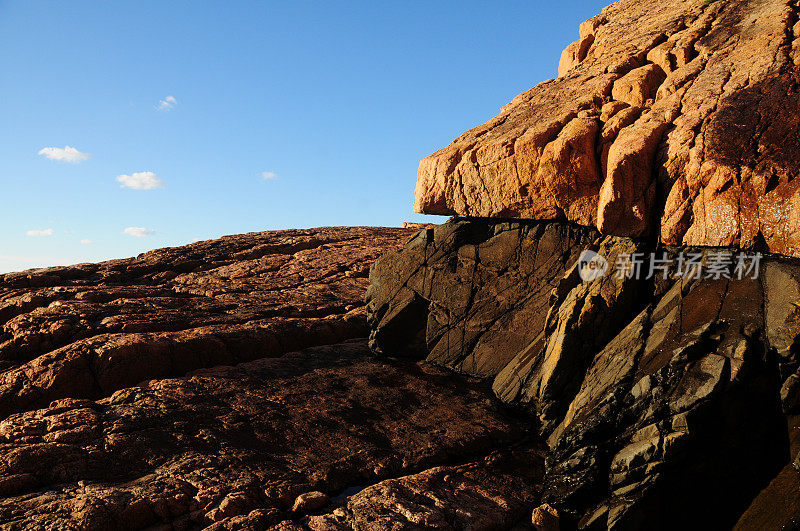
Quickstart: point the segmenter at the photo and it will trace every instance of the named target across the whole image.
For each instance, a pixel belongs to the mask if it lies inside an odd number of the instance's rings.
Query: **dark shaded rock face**
[[[768,353],[751,319],[760,317],[747,312],[747,304],[761,302],[744,282],[710,287],[704,294],[702,285],[687,287],[677,283],[655,306],[644,311],[596,357],[566,417],[550,437],[551,445],[545,500],[560,506],[566,514],[579,516],[582,525],[625,529],[643,526],[649,529],[696,525],[703,527],[729,526],[747,504],[788,459],[788,441],[777,392],[779,386],[777,361]],[[696,316],[678,306],[697,299],[695,309],[708,323],[692,329]],[[664,507],[685,507],[687,512],[664,514]]]
[[[507,403],[525,406],[534,414],[549,444],[543,500],[560,510],[562,525],[585,528],[656,529],[687,526],[730,527],[758,494],[789,461],[789,443],[783,411],[798,407],[795,388],[800,322],[800,265],[791,260],[762,257],[756,280],[749,273],[740,278],[732,265],[710,279],[677,275],[680,253],[700,253],[706,267],[715,260],[717,249],[651,248],[624,238],[598,236],[590,230],[561,224],[452,219],[449,223],[420,233],[401,250],[385,255],[373,266],[367,304],[371,347],[379,352],[423,358],[492,381],[495,394]],[[653,252],[673,264],[671,270],[649,273],[647,263],[640,279],[617,274],[613,266],[628,254]],[[577,259],[583,250],[597,251],[612,265],[606,275],[583,282]]]
[[[550,293],[569,266],[576,261],[581,250],[595,239],[594,231],[558,225],[508,223],[496,224],[459,221],[421,232],[401,250],[385,255],[372,269],[368,301],[372,348],[385,354],[405,356],[415,354],[462,371],[482,376],[497,374],[510,360],[503,355],[520,350],[534,339],[546,317]]]

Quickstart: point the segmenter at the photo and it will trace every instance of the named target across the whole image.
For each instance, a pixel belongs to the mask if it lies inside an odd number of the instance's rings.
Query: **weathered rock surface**
[[[527,522],[540,494],[544,468],[544,445],[532,438],[529,423],[506,411],[484,384],[423,363],[375,358],[362,338],[367,331],[363,305],[368,269],[376,257],[405,243],[417,230],[366,228],[329,228],[240,235],[147,253],[133,259],[7,274],[0,277],[0,313],[2,317],[0,402],[0,527],[11,529],[259,529],[303,525],[317,530],[332,522],[341,528],[413,527],[414,522],[441,522],[454,527],[483,526],[501,528]]]
[[[330,501],[330,497],[325,493],[318,491],[312,491],[300,495],[296,499],[292,507],[292,512],[302,514],[306,514],[318,510],[327,505]]]
[[[363,300],[370,264],[383,252],[401,244],[416,232],[412,230],[354,227],[280,231],[231,236],[181,247],[157,250],[129,259],[0,275],[0,419],[15,412],[46,407],[51,401],[62,398],[99,398],[149,379],[179,376],[197,368],[236,363],[366,335]]]
[[[797,2],[782,0],[671,0],[657,1],[620,0],[580,26],[580,39],[567,48],[561,58],[558,79],[546,81],[515,98],[498,116],[458,137],[452,144],[421,161],[417,181],[415,211],[433,214],[568,221],[597,228],[604,234],[633,237],[654,235],[667,245],[734,246],[800,257],[800,153],[796,150],[800,142],[800,28]]]
[[[560,531],[560,520],[557,510],[549,504],[544,504],[534,509],[532,516],[532,524],[536,531]]]
[[[372,269],[367,309],[373,350],[427,359],[469,374],[490,379],[497,397],[533,411],[550,447],[542,500],[559,510],[561,525],[619,529],[694,526],[729,527],[790,460],[786,421],[781,410],[795,407],[785,390],[798,364],[800,263],[767,255],[756,262],[748,256],[740,270],[731,251],[654,246],[559,223],[453,220],[416,236],[404,248],[381,257]],[[580,254],[587,250],[599,253],[610,263],[606,274],[584,281]],[[616,264],[629,264],[633,254],[654,255],[663,262],[644,262],[640,277],[619,274]],[[680,276],[677,267],[686,266],[689,256],[695,256],[705,269]],[[800,491],[786,494],[800,498]]]
[[[749,505],[740,527],[799,526],[800,484],[790,461],[785,416],[800,414],[800,263],[777,256],[800,257],[800,95],[800,4],[793,0],[667,0],[659,3],[621,0],[580,26],[579,37],[561,56],[558,79],[546,81],[513,99],[494,119],[467,132],[420,163],[414,204],[417,212],[472,217],[432,229],[374,265],[368,299],[371,347],[376,351],[422,358],[492,381],[497,397],[532,411],[550,447],[542,502],[558,510],[561,525],[597,528],[731,527]],[[611,263],[635,253],[669,258],[674,265],[685,253],[699,252],[705,265],[713,264],[721,249],[773,252],[760,263],[758,280],[738,277],[732,267],[707,278],[675,277],[672,270],[635,278],[607,275],[585,282],[578,259],[583,251],[598,252]],[[783,497],[782,511],[769,507]]]
[[[777,390],[780,386],[778,360],[767,349],[768,334],[763,334],[761,286],[754,280],[678,282],[625,329],[594,360],[562,423],[551,433],[545,499],[577,518],[583,528],[595,522],[613,529],[693,527],[730,527],[744,508],[789,459],[788,439]],[[687,510],[665,514],[660,507],[677,507]]]
[[[283,521],[274,530],[333,530],[440,529],[526,529],[531,506],[538,498],[538,484],[541,480],[542,463],[541,452],[537,450],[511,450],[493,453],[483,460],[454,466],[435,467],[417,474],[381,481],[341,501],[328,510],[297,522]]]
[[[421,162],[414,207],[423,213],[472,215],[437,226],[408,224],[406,229],[334,228],[249,234],[148,253],[134,259],[1,275],[0,293],[0,526],[12,529],[263,529],[290,530],[405,529],[574,529],[794,528],[800,525],[800,430],[800,261],[800,223],[800,104],[800,4],[794,0],[621,0],[580,26],[580,38],[562,54],[558,76],[515,98],[496,118]],[[736,248],[770,251],[751,272],[718,263]],[[687,253],[700,258],[705,275],[683,270]],[[638,275],[617,274],[637,256],[645,260]]]
[[[375,483],[386,478],[400,477],[453,461],[490,454],[521,440],[524,430],[487,398],[484,387],[429,366],[383,360],[370,355],[364,341],[353,341],[230,366],[203,369],[180,378],[156,380],[119,391],[99,401],[62,399],[43,409],[11,415],[0,424],[0,523],[20,527],[134,529],[167,524],[184,529],[208,526],[212,529],[262,529],[296,516],[312,506],[294,503],[298,496],[317,491],[333,496],[352,486]],[[523,487],[525,477],[542,476],[542,454],[534,450],[524,469],[510,472],[481,491],[484,465],[473,467],[480,476],[471,487],[493,515],[522,518],[536,496],[532,487]],[[384,503],[363,492],[349,503],[365,518],[389,518],[368,506]],[[450,481],[436,470],[423,473],[429,482]],[[457,472],[451,476],[453,481],[463,481]],[[476,506],[475,518],[485,512]]]
[[[540,333],[536,325],[545,321],[550,293],[569,266],[592,240],[594,231],[557,225],[508,223],[496,224],[456,221],[418,233],[402,250],[387,253],[372,268],[367,299],[373,349],[386,354],[404,356],[417,354],[430,360],[476,375],[485,376],[497,374],[510,360],[503,356],[521,349]]]

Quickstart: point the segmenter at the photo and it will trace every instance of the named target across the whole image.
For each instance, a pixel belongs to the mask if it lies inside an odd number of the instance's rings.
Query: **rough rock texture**
[[[546,81],[515,98],[498,116],[458,137],[452,144],[421,161],[416,190],[415,211],[433,214],[568,221],[598,228],[604,234],[634,237],[654,234],[667,245],[733,246],[800,257],[800,153],[796,152],[800,139],[800,22],[800,7],[795,0],[670,0],[656,1],[620,0],[580,26],[580,39],[566,48],[559,64],[559,79]]]
[[[800,262],[766,256],[753,272],[736,272],[735,262],[714,272],[713,263],[731,251],[654,246],[558,223],[453,220],[416,236],[404,248],[381,257],[372,268],[367,308],[372,348],[380,352],[427,359],[469,374],[490,379],[497,396],[507,403],[521,405],[533,413],[549,445],[543,499],[558,510],[562,525],[622,529],[642,528],[729,527],[790,460],[786,422],[782,410],[796,407],[792,393],[782,392],[796,377],[800,337]],[[618,274],[614,266],[632,253],[652,253],[669,265],[650,274],[646,264],[639,279]],[[611,263],[605,275],[584,282],[579,257],[583,250],[596,251]],[[699,278],[678,275],[681,254],[699,253],[704,267]],[[786,493],[800,500],[800,491]]]
[[[790,458],[787,424],[795,430],[800,407],[800,263],[777,256],[800,257],[800,37],[800,4],[795,0],[620,0],[580,26],[579,39],[564,50],[558,66],[559,75],[514,98],[494,119],[461,135],[451,145],[420,161],[414,210],[422,213],[469,216],[427,231],[374,265],[368,299],[371,347],[378,352],[423,358],[491,381],[497,397],[531,411],[549,446],[542,507],[553,506],[561,526],[604,529],[726,528],[738,522],[741,529],[800,526],[800,483]],[[686,253],[699,252],[706,267],[720,257],[721,248],[769,252],[758,270],[758,279],[739,278],[731,267],[707,278],[680,277],[672,270],[634,278],[609,274],[584,282],[583,251],[599,252],[612,265],[635,252],[675,261]]]
[[[385,250],[400,245],[417,231],[412,230],[367,228],[329,228],[255,233],[196,243],[183,247],[157,250],[127,260],[0,274],[0,419],[14,412],[40,408],[59,398],[99,398],[149,379],[179,376],[194,369],[278,355],[313,345],[328,344],[366,335],[362,302],[370,264]]]
[[[560,522],[557,510],[549,504],[544,504],[534,509],[532,516],[532,524],[537,531],[559,531],[560,527]]]
[[[0,277],[0,314],[2,318],[0,413],[0,527],[10,529],[216,529],[314,528],[412,528],[420,522],[452,527],[524,528],[540,498],[545,448],[525,420],[493,398],[486,384],[424,363],[376,358],[365,345],[366,328],[363,302],[369,266],[377,256],[406,242],[417,230],[366,228],[327,228],[242,235],[147,253],[134,259],[8,274]]]
[[[740,512],[789,459],[785,422],[780,410],[778,359],[767,348],[769,333],[763,334],[762,289],[757,280],[735,280],[678,282],[644,311],[596,357],[561,424],[551,434],[545,499],[588,526],[594,521],[613,529],[731,526]],[[680,505],[686,510],[665,515],[660,508]]]
[[[310,508],[294,502],[299,495],[319,491],[333,496],[352,486],[368,484],[469,457],[489,454],[521,439],[521,430],[488,399],[482,387],[431,367],[373,358],[363,341],[322,347],[227,367],[207,368],[177,379],[154,380],[139,387],[123,389],[100,401],[61,399],[47,408],[12,415],[0,423],[0,486],[4,497],[0,502],[0,522],[30,527],[39,525],[100,529],[137,529],[166,523],[181,528],[241,529],[243,521],[257,529],[277,524]],[[520,501],[521,479],[542,472],[542,453],[525,468],[498,482],[486,504],[507,518],[523,517],[523,508],[536,497],[531,486]],[[382,503],[362,493],[359,504]],[[509,506],[495,506],[507,498]]]
[[[504,452],[496,452],[482,460],[454,466],[435,467],[417,474],[382,481],[342,500],[321,514],[312,516],[297,522],[283,522],[273,529],[280,530],[333,530],[438,529],[526,529],[531,506],[538,498],[537,484],[541,482],[542,461],[540,452],[535,450],[511,450]]]
[[[544,321],[551,291],[569,265],[577,259],[581,249],[591,242],[594,231],[560,226],[511,223],[491,224],[457,221],[418,233],[403,249],[385,254],[373,267],[367,299],[371,324],[371,345],[374,350],[391,355],[410,355],[423,352],[430,360],[480,376],[494,375],[509,362],[502,355],[522,348],[539,334],[536,326],[525,325]]]

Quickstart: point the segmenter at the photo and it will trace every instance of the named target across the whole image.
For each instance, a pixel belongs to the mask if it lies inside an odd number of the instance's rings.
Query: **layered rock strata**
[[[564,524],[588,528],[672,528],[690,525],[730,526],[789,460],[789,446],[780,388],[790,386],[800,353],[800,301],[791,296],[800,286],[800,264],[787,258],[742,256],[741,268],[737,268],[737,256],[728,250],[660,247],[624,238],[600,235],[590,229],[556,223],[452,220],[446,224],[420,233],[401,250],[388,253],[373,266],[367,304],[373,350],[425,359],[492,381],[495,394],[504,401],[529,409],[549,444],[543,500],[560,510]],[[587,280],[580,256],[586,250],[602,255],[610,266],[605,274]],[[659,259],[653,272],[645,261],[638,277],[631,268],[615,271],[615,264],[633,265],[631,257],[652,255]],[[690,256],[701,266],[676,270]],[[783,407],[794,407],[790,393],[783,392]]]
[[[202,367],[236,363],[366,335],[363,297],[370,263],[382,253],[413,235],[413,230],[369,228],[330,228],[257,233],[235,236],[149,252],[132,259],[37,270],[0,275],[0,416],[46,406],[59,398],[100,398],[145,380],[178,376]]]
[[[363,527],[367,521],[397,527],[434,523],[459,527],[478,521],[495,528],[526,521],[541,495],[545,449],[520,419],[504,410],[481,383],[426,364],[374,358],[362,338],[367,332],[363,303],[369,267],[376,257],[405,243],[416,230],[352,227],[252,233],[150,252],[131,259],[0,275],[0,527],[11,529],[234,529]],[[442,505],[439,498],[453,487],[460,493]]]
[[[800,28],[797,2],[782,0],[667,0],[656,2],[620,0],[580,26],[580,39],[563,51],[557,79],[546,81],[513,99],[495,118],[461,135],[452,144],[421,161],[416,190],[415,211],[433,214],[568,221],[597,228],[604,234],[633,237],[652,235],[666,245],[733,246],[800,257],[800,157],[795,148],[800,142]]]

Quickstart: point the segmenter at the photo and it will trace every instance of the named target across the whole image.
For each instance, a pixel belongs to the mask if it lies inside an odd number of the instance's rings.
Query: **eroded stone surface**
[[[530,507],[538,498],[538,484],[541,480],[542,462],[540,452],[533,450],[496,451],[483,460],[455,466],[434,467],[417,474],[382,481],[366,488],[342,501],[336,507],[297,522],[283,522],[273,529],[280,530],[335,530],[440,529],[527,529]]]
[[[241,529],[242,521],[259,530],[297,516],[296,498],[315,490],[333,496],[349,487],[407,475],[455,460],[490,454],[520,440],[525,428],[506,415],[486,396],[485,387],[429,366],[382,360],[370,355],[365,342],[354,341],[226,367],[207,368],[177,379],[154,380],[139,387],[123,389],[100,401],[62,399],[41,410],[13,414],[0,424],[0,522],[27,526],[133,529],[168,524],[183,528]],[[468,482],[469,470],[448,474],[441,469],[425,472],[417,484],[400,479],[392,489],[415,488],[425,492],[429,483],[466,482],[494,517],[513,518],[526,512],[535,498],[534,481],[525,487],[524,478],[542,476],[542,453],[534,450],[524,469],[497,479],[483,466],[473,466],[479,477]],[[364,492],[347,502],[361,518],[377,517],[381,498]],[[482,517],[484,510],[474,507],[475,518]]]
[[[555,224],[513,223],[494,224],[468,221],[455,221],[419,233],[401,250],[385,254],[374,266],[370,274],[371,284],[367,295],[368,317],[372,326],[371,344],[374,349],[388,355],[417,356],[473,375],[494,376],[510,361],[509,355],[525,346],[536,337],[547,316],[550,293],[565,272],[594,238],[594,231]]]
[[[732,525],[753,499],[790,460],[780,387],[791,387],[797,367],[800,330],[796,308],[800,263],[765,255],[752,270],[749,256],[739,272],[731,250],[657,247],[623,238],[604,236],[572,226],[551,223],[453,220],[414,238],[403,249],[380,258],[373,267],[367,307],[373,348],[380,352],[424,358],[492,381],[497,397],[533,412],[550,447],[543,500],[558,509],[563,525],[622,529],[697,526],[699,513],[705,526]],[[608,274],[584,281],[579,256],[584,249],[600,253],[609,263]],[[646,258],[638,277],[619,274],[618,262],[628,265],[632,252]],[[677,268],[695,253],[704,264],[699,278],[690,270],[679,276]],[[649,254],[653,253],[667,269],[649,269]],[[711,264],[730,256],[729,266],[714,270]],[[796,406],[784,392],[783,407],[788,410]]]
[[[0,403],[0,527],[79,529],[220,529],[311,528],[389,526],[413,526],[413,522],[442,522],[452,526],[511,527],[526,520],[539,498],[544,470],[544,446],[531,436],[529,423],[500,405],[484,383],[413,361],[390,361],[372,356],[363,339],[346,339],[365,335],[364,297],[368,270],[375,257],[404,243],[416,230],[368,228],[328,228],[242,235],[147,253],[134,259],[8,274],[0,277],[0,317],[2,321]]]
[[[145,253],[137,258],[0,275],[0,419],[14,412],[44,407],[59,398],[98,398],[149,379],[179,376],[193,369],[279,355],[311,345],[328,344],[366,335],[362,303],[370,265],[381,253],[406,241],[416,230],[349,227],[282,231],[246,234]]]
[[[580,26],[580,39],[567,48],[561,58],[558,79],[546,81],[513,99],[494,119],[467,132],[420,163],[416,192],[415,211],[434,214],[569,221],[599,228],[605,234],[634,237],[654,234],[665,244],[753,247],[790,256],[800,255],[800,156],[796,151],[800,133],[798,85],[800,78],[800,29],[797,3],[782,0],[658,1],[621,0],[604,9],[602,13]]]
[[[593,524],[619,530],[642,526],[652,529],[692,526],[709,527],[733,525],[738,515],[789,459],[788,442],[777,390],[780,384],[778,361],[764,342],[761,288],[756,280],[724,280],[718,281],[699,280],[689,284],[678,282],[658,301],[646,309],[595,358],[563,421],[550,436],[551,449],[544,499],[559,507],[586,528]],[[667,513],[658,508],[678,505],[687,510]]]

